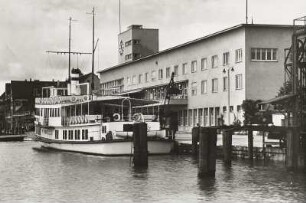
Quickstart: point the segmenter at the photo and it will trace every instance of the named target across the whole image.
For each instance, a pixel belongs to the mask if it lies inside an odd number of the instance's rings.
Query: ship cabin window
[[[80,130],[75,130],[75,140],[80,140]]]
[[[68,138],[69,140],[73,140],[73,130],[69,130],[68,134]]]
[[[58,138],[59,132],[58,130],[57,130],[55,130],[55,139],[60,139]]]
[[[35,115],[39,116],[40,114],[40,109],[39,108],[35,108]]]
[[[83,128],[82,133],[82,140],[88,140],[88,129],[86,129],[84,130]]]
[[[106,133],[106,126],[102,126],[102,133]]]
[[[66,140],[67,140],[67,130],[63,130],[63,139]]]

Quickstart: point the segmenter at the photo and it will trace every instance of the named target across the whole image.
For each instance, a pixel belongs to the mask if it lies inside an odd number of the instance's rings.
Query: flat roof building
[[[102,95],[117,94],[122,95],[127,94],[139,98],[163,101],[165,96],[165,87],[169,83],[172,71],[175,76],[174,80],[181,91],[181,95],[172,99],[176,105],[174,110],[178,111],[180,130],[190,130],[194,125],[211,126],[217,125],[220,118],[227,124],[243,120],[241,105],[244,99],[263,100],[275,97],[284,81],[284,49],[291,46],[292,26],[282,25],[241,24],[183,44],[176,46],[136,60],[110,67],[100,71],[100,81]]]
[[[130,25],[127,30],[123,32],[118,35],[118,60],[120,64],[128,62],[139,59],[146,56],[156,53],[159,51],[159,46],[158,29],[153,29],[145,28],[144,29],[142,25]]]

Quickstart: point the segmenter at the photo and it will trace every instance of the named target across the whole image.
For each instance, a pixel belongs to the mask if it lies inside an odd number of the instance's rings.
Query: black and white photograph
[[[128,203],[227,202],[306,202],[306,0],[70,0],[0,0],[0,203],[35,203],[124,202]]]

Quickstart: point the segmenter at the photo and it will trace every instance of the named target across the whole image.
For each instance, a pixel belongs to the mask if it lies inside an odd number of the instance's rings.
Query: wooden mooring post
[[[253,131],[249,129],[248,132],[248,158],[251,160],[253,160],[253,155],[254,157],[253,152]]]
[[[293,171],[298,169],[298,165],[299,147],[299,135],[296,128],[288,128],[286,132],[287,142],[286,162],[286,166],[288,170],[293,170]]]
[[[229,129],[227,130],[223,130],[222,133],[223,148],[224,162],[225,164],[230,165],[231,165],[232,153],[232,137],[233,131]]]
[[[198,145],[199,139],[200,127],[194,127],[192,130],[192,155],[194,156],[198,156]]]
[[[136,123],[134,124],[133,125],[133,142],[134,146],[133,161],[135,167],[139,167],[146,168],[148,167],[148,152],[147,133],[147,124],[145,123]]]
[[[216,153],[217,129],[213,128],[208,128],[200,127],[199,142],[199,161],[198,176],[201,177],[213,177],[215,176],[216,164]]]

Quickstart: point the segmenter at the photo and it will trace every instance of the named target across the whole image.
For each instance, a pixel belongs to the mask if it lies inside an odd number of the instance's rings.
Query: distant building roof
[[[239,29],[245,27],[258,27],[277,28],[291,28],[294,26],[290,25],[285,25],[267,24],[241,24],[234,26],[205,36],[176,46],[172,47],[148,56],[144,57],[141,58],[137,60],[131,61],[113,66],[99,71],[97,72],[99,73],[108,72],[106,71],[112,70],[116,68],[121,67],[142,61],[149,59],[155,56],[163,54],[177,49],[182,48],[186,46],[192,45],[198,42],[212,38],[223,34],[231,31]]]
[[[11,83],[7,83],[6,86],[6,93],[10,94],[12,90],[13,94],[13,99],[28,99],[32,97],[33,97],[34,91],[33,91],[35,88],[40,89],[43,87],[52,86],[61,87],[65,87],[67,86],[67,82],[59,81],[43,81],[36,80],[32,81],[11,81]]]

